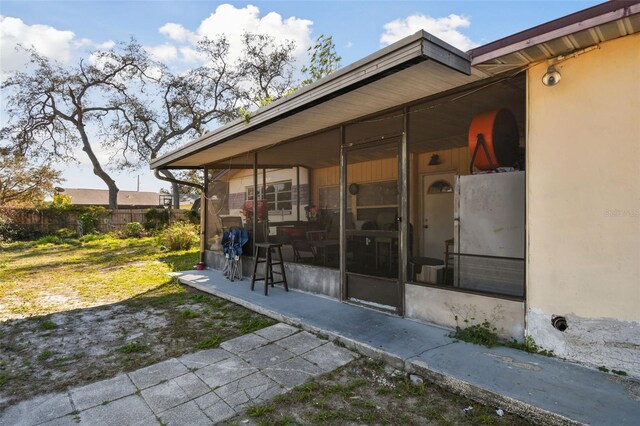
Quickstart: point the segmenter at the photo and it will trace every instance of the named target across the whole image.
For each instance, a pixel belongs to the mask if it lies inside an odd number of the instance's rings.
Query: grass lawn
[[[191,269],[198,259],[198,249],[179,252],[162,252],[152,238],[122,240],[106,236],[101,239],[72,240],[67,244],[12,243],[0,247],[0,410],[18,400],[107,378],[189,352],[215,347],[222,341],[274,324],[272,320],[226,301],[182,286],[166,274],[172,271]]]

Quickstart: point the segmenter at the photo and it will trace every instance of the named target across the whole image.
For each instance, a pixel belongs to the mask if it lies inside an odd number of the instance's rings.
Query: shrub
[[[17,238],[19,230],[12,217],[5,213],[0,210],[0,243],[5,242],[10,242]]]
[[[61,238],[55,235],[48,235],[42,237],[35,241],[36,245],[55,244],[61,244],[62,241]]]
[[[145,222],[144,227],[148,230],[159,230],[163,228],[168,225],[169,221],[169,214],[168,210],[162,209],[150,208],[145,214]]]
[[[76,238],[77,234],[76,235],[76,231],[66,228],[60,228],[52,234],[60,238],[65,239]]]
[[[141,238],[144,234],[144,230],[145,232],[143,225],[138,222],[130,222],[125,225],[124,233],[123,233],[126,238]]]
[[[195,224],[199,224],[200,222],[200,214],[198,210],[195,210],[191,209],[186,212],[186,217],[188,221]]]
[[[199,241],[199,231],[196,225],[186,222],[178,222],[166,228],[159,234],[158,239],[159,244],[165,246],[170,250],[185,250],[190,248]]]

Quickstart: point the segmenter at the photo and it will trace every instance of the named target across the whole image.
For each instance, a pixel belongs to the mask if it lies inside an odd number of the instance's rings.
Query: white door
[[[452,172],[447,174],[429,175],[423,177],[423,227],[422,256],[443,260],[444,262],[445,241],[454,238],[454,194],[455,176]]]

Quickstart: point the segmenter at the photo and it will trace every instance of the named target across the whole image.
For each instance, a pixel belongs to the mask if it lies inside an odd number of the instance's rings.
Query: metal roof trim
[[[237,120],[204,135],[152,161],[151,169],[170,167],[170,163],[177,161],[202,150],[225,142],[233,138],[265,126],[280,119],[291,115],[394,73],[413,64],[427,60],[432,60],[442,64],[456,71],[470,75],[471,67],[469,55],[424,31],[420,31],[388,46],[340,70],[297,91],[292,94],[254,112],[248,124],[243,120]]]
[[[472,66],[484,63],[524,49],[587,29],[640,13],[640,1],[610,1],[537,26],[476,48],[469,51]]]

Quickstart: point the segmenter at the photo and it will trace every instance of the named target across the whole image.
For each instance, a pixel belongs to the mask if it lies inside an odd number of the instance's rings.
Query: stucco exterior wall
[[[405,297],[406,317],[440,325],[453,329],[457,326],[464,328],[474,324],[480,324],[487,320],[492,326],[497,327],[497,333],[502,337],[509,340],[514,339],[522,342],[524,335],[524,302],[497,298],[462,292],[410,284],[405,284]]]
[[[640,35],[632,35],[603,44],[598,48],[555,65],[563,77],[556,86],[546,87],[540,82],[548,64],[542,63],[528,70],[527,95],[528,123],[527,158],[527,214],[528,236],[527,295],[527,331],[537,343],[563,357],[594,365],[603,365],[640,376]],[[564,333],[551,326],[552,315],[567,316],[568,328]]]

